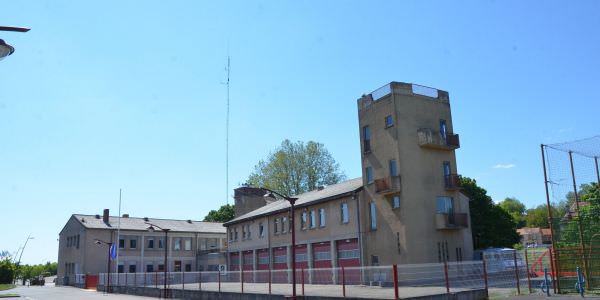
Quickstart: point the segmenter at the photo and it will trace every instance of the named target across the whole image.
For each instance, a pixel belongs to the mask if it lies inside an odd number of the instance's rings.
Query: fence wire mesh
[[[544,166],[547,171],[547,182],[552,209],[551,227],[553,231],[554,263],[557,271],[555,276],[558,291],[562,293],[576,293],[577,269],[579,268],[585,281],[585,288],[588,292],[600,293],[600,192],[598,187],[600,183],[600,175],[598,167],[598,160],[600,156],[600,135],[581,140],[542,146],[544,158]]]

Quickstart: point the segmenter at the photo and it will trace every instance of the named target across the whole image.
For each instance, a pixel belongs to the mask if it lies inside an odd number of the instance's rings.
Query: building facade
[[[225,264],[226,234],[222,223],[203,222],[188,220],[175,220],[148,218],[135,218],[124,215],[120,218],[113,216],[109,216],[109,211],[105,210],[103,215],[87,215],[75,214],[71,216],[59,234],[58,273],[58,284],[66,284],[73,283],[73,275],[78,274],[93,274],[106,273],[108,265],[108,243],[118,244],[118,258],[111,260],[111,272],[127,273],[146,272],[156,272],[164,270],[164,252],[167,245],[167,271],[191,271],[218,270],[219,264]],[[164,232],[158,230],[150,232],[148,222],[170,230],[167,235],[169,244],[165,244]]]
[[[326,187],[297,196],[295,219],[296,239],[296,266],[302,268],[323,268],[347,266],[364,266],[470,260],[473,255],[469,210],[469,199],[461,193],[460,176],[457,172],[455,150],[460,147],[458,135],[454,134],[448,92],[406,83],[393,82],[357,100],[361,149],[362,177]],[[236,190],[236,218],[226,224],[229,244],[228,251],[229,268],[235,270],[286,269],[291,267],[291,247],[289,205],[286,201],[265,202],[261,195],[265,195],[265,190],[245,186]]]

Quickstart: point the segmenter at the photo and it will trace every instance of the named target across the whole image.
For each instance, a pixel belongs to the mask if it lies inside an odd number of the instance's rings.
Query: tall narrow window
[[[321,227],[325,227],[326,225],[326,215],[325,208],[320,208],[319,211],[319,226]]]
[[[387,128],[393,126],[393,119],[391,115],[389,115],[385,117],[385,127]]]
[[[264,227],[262,222],[260,223],[259,224],[259,237],[262,238],[264,237]]]
[[[398,195],[394,195],[391,200],[392,208],[395,209],[400,207],[400,196]]]
[[[375,202],[371,201],[369,206],[370,216],[370,229],[372,230],[376,230],[377,228],[377,217],[376,206]]]
[[[250,224],[248,224],[247,227],[247,239],[250,239],[251,237],[251,231]]]
[[[443,168],[445,187],[448,188],[452,188],[454,183],[453,182],[452,180],[450,162],[446,161],[445,160],[443,164]]]
[[[149,238],[148,241],[147,248],[149,249],[153,249],[154,247],[154,238]]]
[[[302,212],[301,219],[301,229],[306,229],[307,227],[307,221],[308,215],[307,217],[307,212],[306,210]]]
[[[443,142],[446,143],[447,139],[447,131],[446,120],[441,119],[439,123],[440,127],[440,136]]]
[[[177,250],[175,251],[181,250],[181,238],[175,238],[174,241],[173,250]]]
[[[370,145],[371,135],[369,126],[364,126],[363,129],[363,135],[364,147],[363,151],[366,153],[370,152],[371,150],[371,143]]]
[[[136,249],[137,247],[137,239],[133,238],[135,239],[130,239],[130,244],[129,248],[132,249]]]
[[[125,247],[125,239],[119,239],[119,247],[120,249],[124,249]]]
[[[397,165],[396,161],[397,160],[393,159],[389,161],[389,166],[390,176],[394,177],[397,176],[398,176]]]
[[[188,238],[184,239],[184,250],[189,251],[193,250],[192,249],[192,240],[191,238]]]
[[[341,222],[345,224],[345,223],[349,223],[349,216],[348,205],[345,201],[344,203],[341,203]]]
[[[287,226],[286,228],[287,222],[287,217],[283,217],[281,223],[281,231],[282,233],[286,233],[287,231]]]
[[[311,230],[312,228],[316,228],[316,212],[313,208],[310,212],[310,226]]]
[[[369,184],[373,183],[374,179],[373,176],[373,172],[372,167],[367,167],[365,170],[366,175],[367,179],[367,184]]]
[[[279,220],[279,218],[276,218],[274,221],[274,233],[277,234],[278,234]]]
[[[163,249],[164,247],[164,239],[160,238],[162,239],[158,239],[158,247],[159,249]]]

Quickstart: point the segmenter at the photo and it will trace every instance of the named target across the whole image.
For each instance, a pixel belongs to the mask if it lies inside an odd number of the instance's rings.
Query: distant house
[[[549,228],[541,228],[537,227],[533,228],[525,227],[517,230],[521,238],[521,243],[525,246],[535,246],[548,245],[552,243],[551,236],[551,232]]]
[[[218,270],[218,265],[226,263],[225,253],[226,245],[226,230],[222,223],[204,222],[197,221],[148,218],[135,218],[124,215],[120,218],[113,216],[109,216],[109,210],[105,208],[103,216],[95,215],[73,214],[59,234],[58,273],[58,284],[70,285],[75,283],[73,279],[76,274],[86,274],[95,275],[107,272],[108,245],[96,241],[100,241],[118,245],[118,259],[111,260],[111,272],[127,273],[164,271],[164,263],[165,247],[168,246],[168,254],[167,271],[193,271]],[[169,230],[168,235],[168,244],[165,246],[164,233],[159,230],[151,232],[148,222]],[[120,233],[117,238],[117,231],[120,222]]]

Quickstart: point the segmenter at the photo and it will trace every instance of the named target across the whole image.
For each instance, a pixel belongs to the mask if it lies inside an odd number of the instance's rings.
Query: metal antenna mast
[[[226,83],[227,89],[227,97],[226,120],[226,188],[225,186],[226,194],[226,204],[229,204],[229,198],[228,196],[229,192],[228,187],[229,189],[229,136],[230,102],[230,57],[228,54],[226,71],[227,73],[227,79]]]

